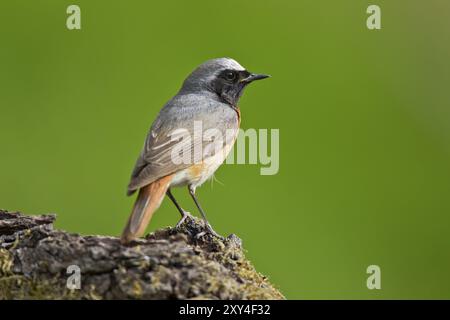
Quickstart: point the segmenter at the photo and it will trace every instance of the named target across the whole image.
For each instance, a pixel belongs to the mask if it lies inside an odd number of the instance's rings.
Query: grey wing
[[[184,135],[178,135],[173,132],[177,129],[169,125],[164,123],[160,126],[157,125],[160,120],[159,117],[148,134],[143,148],[134,168],[128,188],[128,195],[130,195],[140,188],[151,183],[159,178],[173,173],[188,167],[191,164],[179,163],[172,160],[172,151],[177,144],[185,144],[187,148],[191,148],[189,139],[183,140]]]
[[[140,188],[151,183],[160,178],[179,171],[189,167],[193,164],[194,156],[194,151],[202,150],[203,134],[193,134],[194,130],[194,121],[201,121],[203,126],[202,130],[213,128],[219,129],[223,133],[229,126],[234,127],[238,126],[237,115],[230,107],[217,104],[206,103],[197,99],[184,100],[181,106],[177,106],[177,101],[172,101],[162,109],[156,120],[152,126],[148,134],[143,148],[133,171],[129,185],[127,194],[130,195]],[[181,161],[178,153],[181,149],[184,154],[192,155],[191,161],[185,162]],[[202,153],[201,158],[205,157]]]

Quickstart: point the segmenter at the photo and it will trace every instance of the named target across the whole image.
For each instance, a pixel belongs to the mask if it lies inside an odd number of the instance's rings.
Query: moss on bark
[[[127,246],[121,245],[118,238],[99,236],[83,236],[53,229],[54,215],[30,216],[0,210],[0,299],[284,299],[283,295],[268,282],[267,278],[257,272],[250,262],[245,258],[240,239],[232,234],[223,241],[207,234],[199,238],[195,236],[206,229],[203,221],[189,217],[179,229],[167,228],[159,230]],[[81,289],[67,289],[67,281],[70,276],[66,270],[71,265],[79,266],[81,273]]]

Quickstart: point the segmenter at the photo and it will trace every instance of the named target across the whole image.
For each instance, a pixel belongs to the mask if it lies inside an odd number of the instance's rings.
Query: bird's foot
[[[199,233],[195,236],[198,240],[199,239],[208,233],[215,237],[219,238],[221,240],[225,240],[225,238],[216,232],[215,231],[212,227],[208,222],[205,222],[207,231],[203,231]]]
[[[175,229],[179,229],[181,226],[185,221],[187,217],[193,218],[192,215],[188,212],[187,211],[183,211],[183,213],[182,217],[177,223],[175,226]]]

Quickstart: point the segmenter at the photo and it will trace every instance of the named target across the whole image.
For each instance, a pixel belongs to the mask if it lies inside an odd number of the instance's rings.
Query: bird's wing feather
[[[200,147],[204,147],[203,134],[193,134],[194,130],[194,121],[201,121],[203,131],[213,128],[219,130],[224,136],[227,129],[238,127],[237,114],[228,106],[217,102],[213,102],[196,97],[185,97],[182,99],[174,99],[167,104],[161,111],[151,128],[148,134],[143,148],[134,168],[128,188],[129,195],[138,189],[160,178],[192,166],[193,162],[184,163],[179,161],[173,161],[174,148],[192,156],[192,162],[194,151],[205,150]],[[200,156],[201,160],[206,156],[202,153]]]

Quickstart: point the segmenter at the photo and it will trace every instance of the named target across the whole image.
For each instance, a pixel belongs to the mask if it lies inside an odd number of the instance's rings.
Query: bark
[[[265,277],[257,272],[244,255],[240,239],[232,234],[223,241],[206,234],[199,238],[195,236],[205,230],[204,222],[195,218],[188,218],[179,229],[167,228],[159,230],[127,246],[121,245],[119,238],[104,236],[84,236],[53,229],[54,215],[26,216],[19,213],[12,213],[0,210],[0,299],[284,299],[283,295],[271,285]],[[76,271],[80,270],[80,282],[77,282]]]

